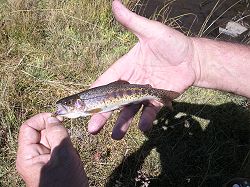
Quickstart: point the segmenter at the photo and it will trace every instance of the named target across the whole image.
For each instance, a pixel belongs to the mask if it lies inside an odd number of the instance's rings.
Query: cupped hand
[[[18,172],[28,186],[36,187],[34,186],[87,186],[88,181],[80,159],[71,142],[66,128],[61,125],[61,119],[50,117],[52,113],[41,113],[31,118],[22,124],[19,134],[16,167]]]
[[[184,92],[189,87],[193,84],[196,78],[195,73],[195,68],[192,61],[196,60],[194,52],[194,43],[192,39],[175,30],[168,27],[158,22],[146,19],[146,18],[139,16],[129,10],[118,0],[114,0],[112,7],[116,20],[132,32],[138,37],[139,41],[133,48],[110,67],[106,72],[102,74],[92,86],[93,87],[103,85],[118,80],[125,80],[131,83],[140,84],[150,84],[152,87],[162,89],[176,91],[180,93]],[[115,139],[121,139],[125,134],[134,116],[141,106],[135,105],[123,108],[113,129],[112,136]],[[160,103],[152,101],[150,103],[144,106],[139,124],[139,128],[143,131],[150,129],[158,111],[162,107]],[[99,132],[110,116],[111,112],[107,113],[95,114],[91,119],[88,126],[89,133],[95,134]]]

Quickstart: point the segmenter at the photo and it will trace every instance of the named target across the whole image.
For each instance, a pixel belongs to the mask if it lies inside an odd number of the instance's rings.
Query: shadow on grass
[[[176,112],[170,114],[163,110],[158,116],[158,124],[154,125],[152,130],[146,134],[148,140],[144,142],[140,149],[124,159],[122,163],[114,170],[106,186],[128,186],[164,186],[221,186],[232,178],[239,177],[250,177],[250,160],[249,156],[250,138],[250,123],[248,110],[233,103],[229,103],[216,106],[183,103],[174,103],[174,108]],[[156,149],[160,156],[161,171],[160,175],[156,177],[140,174],[140,179],[136,181],[138,177],[138,173],[141,169],[145,159],[150,153],[152,149]],[[208,121],[206,129],[201,128],[202,124],[197,121],[198,117]],[[175,115],[180,112],[184,115]]]

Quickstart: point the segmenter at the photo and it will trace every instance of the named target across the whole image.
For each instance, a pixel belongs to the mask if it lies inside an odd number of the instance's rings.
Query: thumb
[[[52,150],[56,147],[60,145],[61,143],[67,139],[70,143],[70,140],[69,135],[67,130],[63,125],[62,127],[61,122],[58,118],[54,117],[50,117],[47,119],[46,128],[46,137],[49,144]]]
[[[138,15],[134,13],[128,9],[122,4],[120,0],[114,0],[112,4],[112,10],[117,21],[119,22],[128,29],[132,32],[139,38],[144,37],[148,37],[148,38],[154,34],[154,32],[153,32],[156,28],[157,25],[159,28],[160,24],[158,22],[150,20],[144,17]]]

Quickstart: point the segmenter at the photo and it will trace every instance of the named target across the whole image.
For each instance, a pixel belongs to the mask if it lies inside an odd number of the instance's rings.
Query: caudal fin
[[[166,90],[160,89],[158,89],[156,90],[158,94],[157,95],[159,96],[160,102],[166,106],[168,108],[169,108],[170,111],[173,111],[172,102],[172,101],[180,96],[180,93],[173,91]]]

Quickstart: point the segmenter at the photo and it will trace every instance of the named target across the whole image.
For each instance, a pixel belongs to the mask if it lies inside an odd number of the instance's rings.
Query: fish
[[[107,112],[116,110],[128,105],[133,104],[138,104],[147,101],[152,100],[156,100],[172,110],[172,100],[173,100],[180,96],[180,93],[173,91],[153,88],[151,85],[131,84],[129,82],[121,80],[117,80],[119,81],[112,82],[108,84],[88,89],[81,92],[61,99],[56,102],[57,111],[53,115],[69,118],[73,118],[84,117],[99,113]]]

